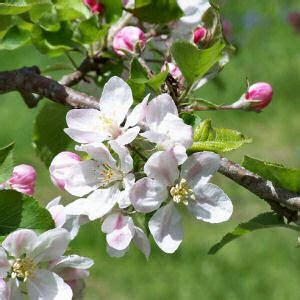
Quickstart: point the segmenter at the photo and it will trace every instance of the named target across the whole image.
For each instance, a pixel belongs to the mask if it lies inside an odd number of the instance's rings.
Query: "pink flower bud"
[[[29,195],[33,195],[35,189],[36,173],[35,169],[31,166],[29,165],[23,164],[15,167],[14,167],[12,176],[7,182],[7,183],[10,187],[11,188],[19,192]]]
[[[140,48],[144,48],[146,41],[145,35],[143,31],[139,28],[134,26],[127,26],[123,28],[115,35],[115,36],[113,40],[113,48],[116,53],[121,56],[124,56],[126,51],[131,52],[135,52],[135,49],[138,44]]]
[[[83,0],[86,5],[89,6],[90,10],[94,13],[102,13],[104,9],[104,5],[100,3],[97,2],[97,0]]]
[[[261,102],[251,104],[251,109],[259,111],[260,110],[264,108],[271,102],[273,94],[272,86],[270,84],[263,82],[259,82],[250,86],[245,96],[246,101],[247,100],[257,100]]]
[[[194,32],[194,34],[193,39],[195,44],[197,44],[204,40],[206,38],[207,32],[206,28],[202,27],[198,27]]]
[[[81,160],[80,156],[72,152],[65,151],[67,152],[62,152],[55,156],[51,163],[49,170],[50,172],[51,179],[54,185],[58,187],[62,190],[64,190],[65,185],[65,181],[68,175],[69,170],[76,164],[80,162]]]
[[[168,69],[169,72],[173,77],[175,79],[181,84],[183,84],[184,80],[184,78],[178,66],[171,62],[166,62],[168,63],[165,63],[161,70],[162,71],[166,71]]]

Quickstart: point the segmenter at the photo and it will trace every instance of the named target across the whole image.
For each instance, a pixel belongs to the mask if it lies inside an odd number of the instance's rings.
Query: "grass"
[[[296,247],[297,234],[283,229],[262,230],[229,244],[215,256],[207,255],[208,249],[226,233],[231,230],[239,223],[269,209],[264,202],[218,174],[214,180],[231,196],[235,209],[233,218],[225,224],[210,225],[194,221],[189,215],[184,215],[185,239],[178,252],[173,255],[165,255],[154,246],[149,262],[133,247],[123,259],[110,259],[105,252],[105,241],[98,221],[83,227],[78,237],[73,244],[73,251],[93,258],[96,263],[89,278],[86,299],[90,300],[105,299],[109,300],[162,299],[220,299],[224,300],[257,299],[294,300],[300,292],[298,277],[300,266],[299,251]],[[237,1],[226,1],[222,10],[224,16],[233,22],[235,42],[238,46],[238,52],[219,77],[223,84],[221,89],[212,81],[200,91],[201,96],[219,103],[226,103],[236,100],[244,92],[246,75],[250,81],[269,81],[274,87],[274,100],[271,106],[262,113],[220,112],[208,112],[200,114],[204,118],[212,118],[214,126],[234,128],[253,138],[253,144],[247,145],[240,150],[230,153],[229,157],[238,161],[246,154],[271,161],[283,163],[293,167],[300,167],[299,111],[300,107],[300,54],[300,36],[295,34],[286,22],[286,12],[300,7],[297,1],[264,1],[254,0],[250,2]],[[17,163],[32,163],[39,170],[39,176],[36,196],[44,202],[49,201],[60,192],[51,185],[46,168],[35,157],[31,144],[31,130],[34,118],[39,109],[29,110],[24,106],[19,96],[14,94],[0,96],[0,144],[4,145],[12,140],[16,141]],[[0,70],[6,70],[34,64],[44,67],[57,61],[40,55],[29,47],[15,52],[0,52]],[[252,26],[248,16],[255,16],[256,23]],[[251,28],[243,25],[246,20],[250,24]]]

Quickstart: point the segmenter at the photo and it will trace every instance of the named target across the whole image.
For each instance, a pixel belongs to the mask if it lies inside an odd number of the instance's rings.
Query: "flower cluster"
[[[150,253],[150,244],[145,231],[149,230],[158,246],[167,253],[173,253],[182,242],[183,234],[180,215],[177,210],[185,206],[196,219],[212,223],[227,221],[232,213],[232,204],[229,198],[220,188],[208,182],[218,169],[220,162],[219,155],[209,152],[196,153],[188,157],[186,150],[193,144],[193,129],[180,118],[174,100],[167,94],[163,94],[151,100],[147,97],[133,108],[133,96],[130,88],[121,78],[113,77],[105,84],[99,104],[100,109],[74,109],[69,111],[66,118],[68,127],[64,131],[78,144],[75,149],[83,154],[82,156],[69,152],[62,152],[55,157],[50,167],[50,172],[53,184],[79,198],[63,208],[64,216],[74,216],[87,218],[91,221],[98,219],[102,221],[102,231],[106,234],[107,250],[110,255],[119,257],[125,254],[132,242],[148,257]],[[141,226],[141,218],[143,218],[146,226]],[[150,218],[145,218],[148,213]]]

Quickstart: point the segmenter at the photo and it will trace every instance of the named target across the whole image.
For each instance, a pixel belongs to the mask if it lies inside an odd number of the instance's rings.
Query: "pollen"
[[[183,203],[184,205],[188,205],[188,200],[189,198],[193,198],[193,192],[190,188],[186,180],[185,179],[181,179],[180,182],[173,187],[171,188],[170,193],[173,198],[173,201],[176,203]]]
[[[119,170],[114,170],[112,167],[107,164],[103,164],[103,170],[101,170],[100,175],[101,180],[103,184],[101,185],[106,186],[115,181],[118,181],[122,180],[122,174],[119,174],[121,173],[117,171]]]
[[[12,267],[11,276],[12,278],[16,278],[23,281],[26,281],[28,278],[30,276],[35,272],[37,268],[35,264],[32,259],[28,258],[23,258],[25,259],[18,259],[13,263]]]

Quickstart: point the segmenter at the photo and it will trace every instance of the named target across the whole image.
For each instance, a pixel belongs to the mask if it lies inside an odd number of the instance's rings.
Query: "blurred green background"
[[[185,239],[176,254],[166,255],[153,245],[151,258],[148,262],[133,246],[125,257],[120,259],[109,258],[105,249],[105,240],[98,222],[83,227],[78,237],[73,243],[73,250],[79,254],[91,257],[95,260],[95,265],[91,270],[91,275],[87,282],[88,287],[86,296],[87,300],[106,299],[111,300],[144,299],[240,299],[297,299],[300,293],[299,277],[300,263],[300,250],[296,248],[297,242],[297,234],[283,229],[263,230],[244,237],[230,244],[214,256],[207,255],[209,248],[241,221],[245,221],[270,209],[264,202],[222,176],[217,174],[215,180],[231,197],[235,209],[231,221],[224,224],[210,225],[195,221],[188,215],[184,215]],[[299,0],[289,1],[278,0],[260,1],[229,0],[225,2],[221,10],[224,17],[232,22],[234,43],[238,46],[238,51],[219,77],[223,86],[211,82],[201,90],[201,96],[222,103],[229,103],[239,98],[245,90],[246,76],[251,82],[260,81],[270,82],[274,88],[274,99],[271,105],[262,113],[225,112],[203,113],[202,116],[211,118],[214,125],[236,129],[253,138],[253,143],[227,156],[240,162],[244,154],[271,161],[282,163],[292,167],[300,167],[300,140],[299,133],[300,117],[300,35],[296,34],[287,22],[287,14],[291,11],[300,10]],[[52,186],[47,170],[36,156],[31,143],[32,125],[39,108],[31,110],[27,109],[18,94],[0,95],[0,147],[12,141],[16,141],[16,153],[17,163],[31,163],[39,170],[36,197],[45,203],[59,194],[59,190]],[[58,62],[65,62],[65,58],[50,59],[41,55],[31,48],[23,48],[15,52],[0,52],[0,70],[7,70],[36,64],[42,68]],[[58,79],[60,74],[50,74]]]

